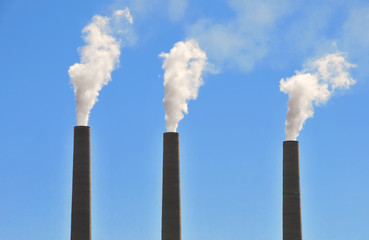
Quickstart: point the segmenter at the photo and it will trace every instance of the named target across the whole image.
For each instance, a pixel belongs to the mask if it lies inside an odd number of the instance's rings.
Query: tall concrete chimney
[[[167,132],[163,134],[163,184],[162,207],[162,240],[181,240],[181,222],[180,199],[180,172],[179,149],[179,134],[176,132]]]
[[[73,165],[73,180],[71,226],[71,240],[91,240],[91,181],[90,150],[90,127],[86,126],[76,126],[74,129],[74,142]]]
[[[301,210],[300,189],[299,164],[299,145],[298,141],[284,141],[283,144],[283,240],[302,240]]]

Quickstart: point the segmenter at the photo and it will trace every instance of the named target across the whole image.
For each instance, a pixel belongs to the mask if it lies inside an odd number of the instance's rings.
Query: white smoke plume
[[[355,84],[355,80],[351,78],[348,72],[350,68],[355,67],[356,66],[348,62],[347,62],[343,54],[339,52],[333,54],[329,54],[313,62],[309,63],[307,68],[293,76],[291,78],[281,79],[280,84],[280,91],[289,94],[287,118],[286,123],[286,140],[296,140],[300,130],[301,130],[306,119],[311,118],[314,114],[314,105],[318,105],[327,102],[337,88],[348,89],[351,85]]]
[[[73,85],[76,98],[76,103],[77,125],[82,126],[87,126],[91,109],[97,101],[99,93],[103,86],[108,84],[111,79],[111,72],[118,66],[120,53],[121,42],[113,36],[114,33],[111,29],[111,18],[95,15],[92,20],[82,31],[86,45],[80,49],[80,63],[76,63],[70,67],[68,72]],[[116,21],[118,19],[123,16],[132,24],[133,20],[128,8],[115,11],[112,18]]]
[[[165,116],[167,132],[176,132],[180,120],[184,117],[184,113],[188,114],[188,101],[192,99],[196,99],[198,95],[198,89],[203,83],[201,75],[207,64],[207,57],[205,52],[201,50],[198,44],[195,40],[191,39],[184,42],[181,41],[176,43],[169,53],[162,53],[158,56],[165,58],[162,68],[165,70],[164,79],[165,96],[163,100],[165,108]]]

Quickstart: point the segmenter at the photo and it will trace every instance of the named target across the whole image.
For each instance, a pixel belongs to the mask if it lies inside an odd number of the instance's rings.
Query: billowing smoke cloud
[[[162,68],[165,70],[164,78],[165,96],[163,101],[165,108],[165,116],[167,132],[175,132],[178,126],[179,121],[184,117],[184,113],[188,114],[188,101],[192,99],[196,99],[198,95],[198,89],[203,83],[201,76],[202,73],[207,64],[207,58],[206,53],[202,51],[195,40],[191,39],[184,42],[180,42],[176,43],[169,53],[162,53],[158,56],[165,58]]]
[[[322,58],[308,64],[307,68],[300,72],[296,72],[296,75],[286,79],[281,79],[280,84],[280,90],[285,93],[289,94],[288,108],[286,124],[286,140],[296,140],[297,137],[304,124],[305,120],[313,116],[314,112],[313,106],[327,102],[337,88],[347,89],[356,82],[350,77],[348,70],[355,66],[347,62],[343,54],[339,52],[336,53],[327,55]]]
[[[90,23],[83,29],[82,33],[85,34],[84,40],[87,44],[80,49],[81,63],[76,63],[70,67],[68,72],[73,85],[76,98],[77,125],[87,126],[90,112],[97,100],[99,93],[103,86],[108,84],[111,79],[111,72],[118,66],[120,53],[121,42],[113,36],[114,33],[111,27],[111,19],[115,23],[121,18],[123,17],[130,23],[134,22],[128,8],[115,11],[112,18],[95,15]]]

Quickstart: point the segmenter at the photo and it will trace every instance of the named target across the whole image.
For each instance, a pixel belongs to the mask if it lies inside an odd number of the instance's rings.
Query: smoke
[[[207,64],[207,57],[205,52],[201,50],[198,44],[195,40],[191,39],[184,42],[181,41],[176,43],[169,53],[162,53],[158,56],[165,58],[162,68],[165,70],[164,79],[165,96],[163,101],[165,108],[165,116],[167,132],[175,132],[178,126],[179,121],[184,117],[184,113],[188,114],[188,101],[192,99],[196,99],[198,95],[198,89],[203,83],[201,76],[202,73]]]
[[[315,61],[309,63],[305,69],[290,78],[281,79],[280,84],[280,91],[289,94],[287,118],[286,123],[286,140],[296,140],[300,130],[301,130],[306,119],[311,118],[314,114],[314,106],[327,102],[337,88],[348,89],[351,85],[355,84],[355,80],[351,78],[348,72],[349,69],[356,66],[347,62],[343,54],[339,52],[333,54],[329,54]]]
[[[122,17],[132,24],[133,20],[128,8],[127,9],[114,11],[112,18],[95,15],[92,20],[82,31],[86,45],[79,49],[80,53],[80,63],[76,63],[70,67],[68,72],[73,85],[76,98],[76,103],[77,125],[87,126],[90,112],[97,100],[99,93],[103,86],[108,84],[111,79],[111,72],[118,66],[120,53],[121,41],[112,35],[119,32],[116,26],[120,19]],[[111,29],[113,24],[114,31]]]

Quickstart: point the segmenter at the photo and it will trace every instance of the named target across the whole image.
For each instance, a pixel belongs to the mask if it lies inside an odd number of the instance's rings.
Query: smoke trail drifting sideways
[[[175,132],[179,122],[184,116],[183,112],[187,114],[188,112],[188,107],[187,102],[192,99],[196,99],[198,94],[198,89],[203,83],[201,76],[202,73],[207,64],[207,57],[205,52],[201,50],[198,44],[195,40],[191,39],[184,42],[181,41],[175,44],[169,53],[162,53],[158,56],[165,58],[162,68],[165,70],[164,79],[165,96],[163,101],[165,108],[165,116],[167,132]]]
[[[87,126],[89,117],[90,111],[96,102],[100,91],[103,86],[108,84],[111,79],[111,73],[117,66],[119,62],[120,50],[120,41],[113,36],[114,33],[111,29],[111,18],[95,15],[90,23],[83,29],[82,33],[86,34],[84,38],[86,45],[80,49],[80,53],[81,63],[76,63],[70,67],[68,72],[71,79],[76,97],[76,101],[77,125]],[[116,21],[120,19],[123,16],[131,24],[133,21],[128,8],[115,11],[112,18]]]
[[[296,140],[300,130],[302,129],[305,120],[313,116],[314,112],[313,106],[327,102],[333,93],[335,89],[340,88],[348,89],[351,85],[355,84],[355,80],[351,78],[348,72],[349,69],[356,66],[346,61],[344,56],[339,52],[332,54],[328,54],[322,58],[308,64],[308,68],[296,73],[293,77],[280,80],[280,90],[285,93],[289,94],[288,108],[286,124],[286,140]]]

